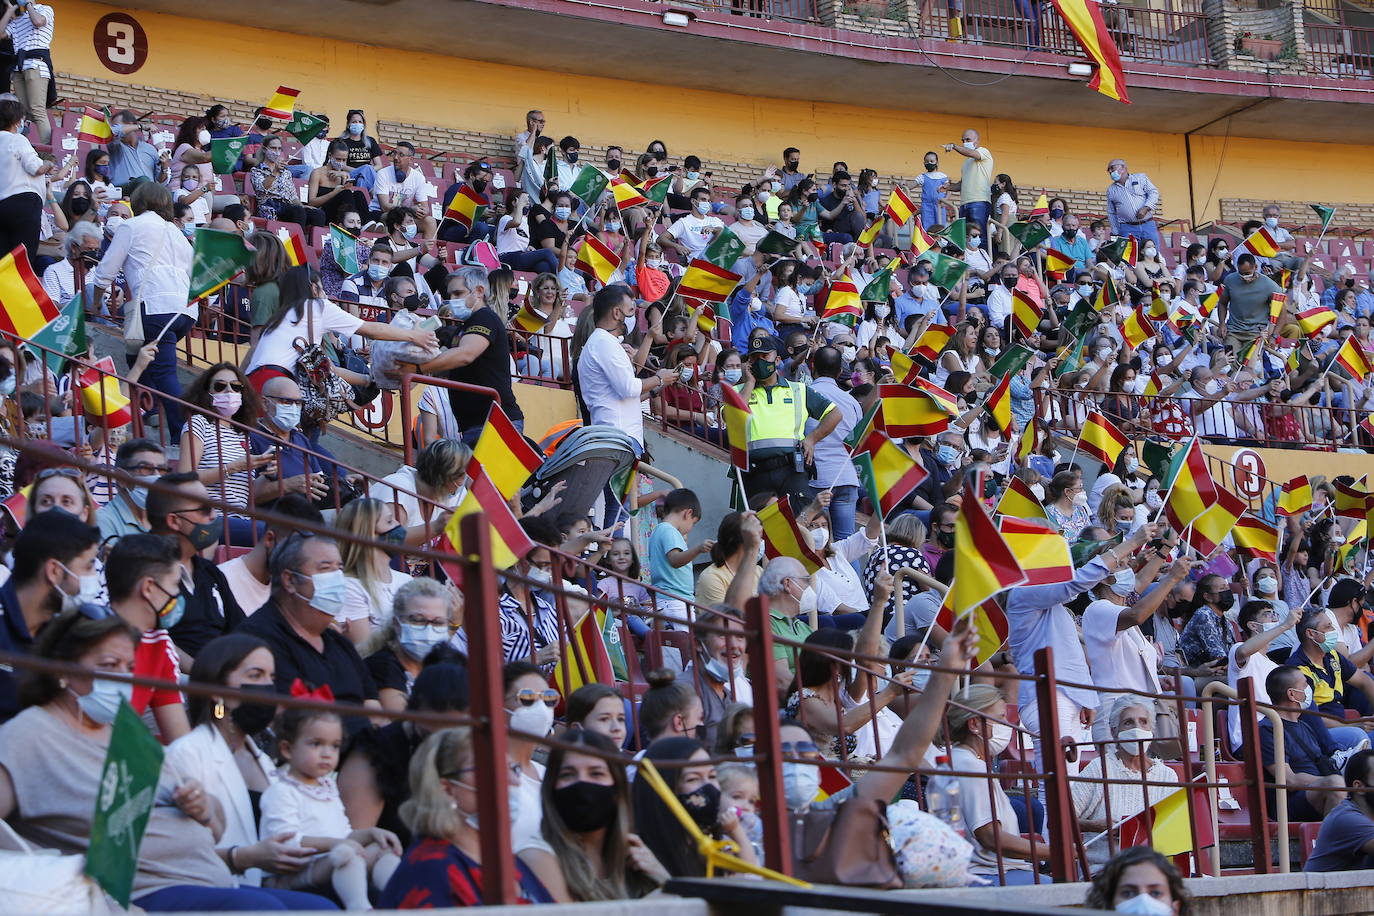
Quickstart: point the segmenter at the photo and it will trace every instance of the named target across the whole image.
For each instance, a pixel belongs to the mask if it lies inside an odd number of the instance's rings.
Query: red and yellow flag
[[[1003,608],[995,598],[990,598],[977,606],[973,612],[973,628],[977,636],[977,647],[974,659],[978,662],[985,661],[996,654],[1009,637],[1009,624]],[[940,627],[948,632],[952,631],[956,618],[951,606],[953,591],[947,593],[934,621],[935,625]]]
[[[1217,550],[1245,512],[1247,507],[1246,502],[1223,487],[1217,486],[1215,498],[1202,513],[1192,520],[1187,530],[1189,543],[1204,557],[1210,557]]]
[[[1237,256],[1246,252],[1251,253],[1257,257],[1270,258],[1276,257],[1280,250],[1277,242],[1267,227],[1262,226],[1238,246],[1235,252]]]
[[[864,312],[859,291],[849,275],[832,282],[820,317],[821,321],[836,321],[851,326],[862,317]]]
[[[1303,514],[1313,506],[1313,494],[1309,479],[1306,475],[1301,475],[1286,482],[1283,486],[1276,505],[1276,513],[1284,517]]]
[[[749,406],[740,393],[731,385],[724,384],[720,386],[722,401],[722,417],[724,421],[731,454],[731,464],[742,470],[749,470],[748,449],[748,425],[751,413]]]
[[[1219,489],[1212,479],[1208,469],[1205,456],[1195,437],[1187,446],[1179,450],[1172,459],[1163,483],[1168,489],[1165,504],[1165,513],[1175,531],[1182,531],[1218,499],[1217,494]]]
[[[299,229],[293,230],[286,227],[279,227],[276,234],[284,247],[290,266],[300,266],[308,263],[308,255],[304,243],[303,234]]]
[[[917,387],[892,384],[879,385],[879,410],[875,421],[878,428],[895,438],[920,437],[937,435],[949,427],[950,413],[928,393]]]
[[[553,673],[552,682],[556,688],[565,698],[580,687],[590,683],[614,684],[616,680],[614,668],[602,629],[605,611],[590,606],[580,621],[569,629],[566,650],[561,652]]]
[[[77,379],[77,386],[81,397],[83,412],[89,421],[111,430],[132,422],[132,409],[130,400],[122,391],[118,380],[114,375],[114,364],[110,356],[98,361],[95,368],[86,368]]]
[[[1017,560],[1026,576],[1023,585],[1048,585],[1072,581],[1074,577],[1074,568],[1068,543],[1058,530],[1048,527],[1048,521],[1043,524],[1014,517],[1003,516],[999,523],[1000,533]]]
[[[648,204],[648,199],[633,186],[622,178],[618,177],[611,180],[610,185],[618,210],[623,211],[632,207]]]
[[[956,418],[961,414],[955,396],[945,389],[922,377],[918,377],[913,382],[911,386],[928,395],[950,418]]]
[[[988,394],[984,404],[985,409],[991,417],[994,424],[999,430],[1004,438],[1010,439],[1013,431],[1012,426],[1011,398],[1009,390],[1011,374],[1006,372],[1001,380]]]
[[[1035,454],[1040,445],[1039,425],[1033,416],[1023,430],[1016,447],[1015,455],[1018,465],[1024,465],[1031,455]]]
[[[964,481],[960,506],[956,517],[954,575],[947,598],[954,616],[963,616],[1000,591],[1025,582],[1026,576],[1015,555],[986,513],[971,476]]]
[[[929,475],[924,467],[904,449],[880,432],[873,430],[859,443],[852,456],[858,475],[874,506],[885,516],[894,510]]]
[[[603,285],[608,284],[611,278],[619,268],[621,261],[618,255],[593,235],[587,234],[579,250],[575,264],[576,269],[594,278]]]
[[[513,324],[523,331],[530,333],[540,332],[546,325],[548,318],[542,314],[534,307],[532,299],[527,298],[512,320]]]
[[[297,98],[301,90],[279,86],[271,98],[261,111],[261,116],[279,120],[291,120]]]
[[[725,301],[741,280],[741,275],[702,259],[693,259],[690,264],[678,287],[678,294],[684,296],[698,299],[713,303],[719,303]]]
[[[1054,0],[1054,7],[1068,24],[1073,35],[1090,58],[1094,59],[1098,68],[1088,82],[1088,88],[1095,89],[1107,98],[1130,104],[1131,100],[1125,90],[1125,72],[1121,67],[1121,56],[1102,16],[1102,5],[1092,0]]]
[[[1012,317],[1013,325],[1022,337],[1029,338],[1036,332],[1044,309],[1038,304],[1023,290],[1017,289],[1012,292]]]
[[[1332,480],[1334,495],[1334,512],[1336,516],[1363,520],[1367,515],[1374,497],[1365,483],[1366,478],[1362,477],[1352,485],[1339,480]]]
[[[1022,519],[1039,519],[1048,521],[1048,516],[1041,503],[1029,486],[1021,478],[1014,476],[1009,479],[1008,484],[994,512],[999,515]]]
[[[889,344],[888,352],[892,374],[899,384],[910,385],[915,377],[919,376],[921,368],[910,356],[901,350]]]
[[[920,255],[936,247],[937,241],[923,227],[919,218],[914,221],[912,234],[911,250],[915,255]]]
[[[952,325],[940,324],[933,324],[925,330],[912,349],[911,353],[933,364],[938,360],[939,354],[943,351],[957,331]]]
[[[1154,337],[1156,333],[1155,328],[1145,313],[1143,307],[1139,305],[1130,312],[1122,323],[1121,330],[1124,340],[1133,349],[1139,348],[1142,344]]]
[[[1215,291],[1203,298],[1198,308],[1198,313],[1199,319],[1205,322],[1216,308],[1219,302],[1219,292]]]
[[[1374,370],[1371,366],[1363,350],[1356,341],[1354,334],[1346,338],[1336,355],[1335,362],[1343,368],[1357,381],[1362,380]]]
[[[1322,330],[1336,321],[1337,317],[1334,311],[1319,306],[1299,312],[1296,317],[1300,329],[1307,337],[1315,339],[1320,335]]]
[[[495,569],[507,569],[536,546],[519,523],[506,500],[483,467],[479,465],[469,465],[469,485],[464,497],[454,510],[445,528],[444,537],[447,543],[456,554],[464,551],[461,543],[460,522],[466,516],[480,512],[484,513],[490,532],[491,556],[482,558],[491,561]]]
[[[77,127],[77,141],[99,144],[108,144],[112,138],[112,132],[108,122],[108,116],[106,112],[92,107],[86,107]]]
[[[881,231],[885,220],[884,216],[880,214],[863,231],[858,237],[857,242],[861,247],[868,247],[873,245]]]
[[[1252,515],[1246,514],[1238,520],[1231,533],[1235,546],[1250,557],[1277,563],[1278,531],[1276,527],[1268,524]]]
[[[757,514],[763,529],[765,553],[769,560],[781,556],[793,557],[801,562],[809,574],[813,574],[824,565],[824,561],[814,550],[809,532],[802,532],[788,499],[784,497],[763,508]]]
[[[25,247],[21,245],[0,259],[0,331],[25,340],[30,339],[59,315],[60,309],[51,299],[33,270]]]
[[[885,210],[886,215],[898,226],[902,226],[917,213],[918,209],[903,189],[899,186],[894,186],[887,203]],[[916,228],[920,229],[919,222]]]
[[[515,427],[498,402],[493,400],[483,429],[472,452],[471,462],[482,467],[503,498],[509,499],[515,496],[542,463],[543,457],[529,444]]]
[[[1106,464],[1109,469],[1114,467],[1121,452],[1129,443],[1127,437],[1110,421],[1098,411],[1092,411],[1085,421],[1079,436],[1078,450]]]
[[[459,186],[445,212],[445,218],[452,219],[468,229],[472,228],[475,223],[481,221],[490,202],[487,196],[474,190],[466,183]]]
[[[1076,259],[1050,246],[1045,252],[1045,268],[1049,272],[1063,275],[1072,269],[1076,263]]]

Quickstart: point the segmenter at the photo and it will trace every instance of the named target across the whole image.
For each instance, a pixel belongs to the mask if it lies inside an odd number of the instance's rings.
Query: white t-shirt
[[[620,340],[603,328],[596,328],[589,337],[576,364],[576,369],[583,398],[591,414],[591,423],[609,425],[621,429],[642,445],[644,439],[641,400],[642,385]]]
[[[250,373],[265,365],[277,366],[289,371],[294,369],[299,355],[293,344],[297,338],[302,338],[311,344],[318,344],[327,332],[333,331],[346,336],[354,334],[364,322],[328,300],[310,300],[307,305],[311,312],[303,312],[298,320],[291,313],[276,327],[263,333],[252,353],[245,371]],[[313,329],[313,336],[307,333]]]
[[[291,842],[299,846],[301,837],[312,836],[344,839],[351,833],[352,829],[339,794],[334,775],[322,777],[318,785],[304,786],[285,776],[271,783],[260,798],[261,813],[260,838],[265,839],[281,833],[296,833],[296,838]]]
[[[427,183],[422,171],[415,168],[410,169],[402,181],[397,184],[394,166],[388,166],[377,171],[373,193],[376,197],[399,192],[398,206],[412,207],[428,200]]]
[[[784,321],[799,321],[806,314],[805,300],[797,290],[788,286],[782,286],[775,295],[775,306],[780,312],[775,312],[775,317]]]
[[[1256,703],[1270,703],[1266,686],[1267,675],[1280,666],[1269,658],[1264,651],[1257,652],[1249,656],[1243,666],[1237,665],[1237,652],[1242,644],[1238,643],[1228,650],[1227,683],[1229,687],[1238,690],[1240,682],[1247,677],[1252,679]],[[1242,743],[1242,725],[1238,706],[1228,707],[1227,727],[1232,748],[1239,748]],[[1272,641],[1267,649],[1276,648]]]
[[[1098,599],[1089,604],[1083,613],[1082,627],[1085,649],[1095,685],[1102,689],[1122,693],[1160,693],[1157,666],[1158,653],[1137,625],[1118,631],[1117,624],[1120,614],[1128,608],[1107,599]]]
[[[207,192],[188,204],[194,224],[202,227],[208,223],[211,215],[210,196]],[[192,192],[183,188],[178,188],[174,193],[174,201],[180,201]]]
[[[408,574],[389,569],[390,581],[373,583],[376,594],[375,600],[360,580],[346,575],[345,584],[347,596],[344,610],[334,619],[341,625],[351,620],[367,618],[374,629],[383,627],[391,618],[393,603],[396,592],[413,578]]]
[[[723,230],[723,222],[715,216],[700,217],[693,213],[683,217],[673,223],[668,232],[669,236],[687,249],[691,258],[699,257],[715,236],[708,235],[707,230]]]
[[[270,599],[270,585],[257,580],[247,568],[244,555],[234,558],[219,566],[220,571],[228,582],[232,594],[246,616],[250,616]]]
[[[461,430],[453,414],[451,402],[445,388],[425,387],[419,402],[419,412],[433,414],[436,419],[438,436],[444,438],[461,438]]]

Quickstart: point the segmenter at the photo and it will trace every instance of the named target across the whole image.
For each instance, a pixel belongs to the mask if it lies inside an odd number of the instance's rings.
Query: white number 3
[[[122,65],[133,65],[136,61],[136,54],[134,45],[135,37],[135,31],[129,24],[118,22],[108,22],[106,31],[110,42],[107,54],[110,62]]]

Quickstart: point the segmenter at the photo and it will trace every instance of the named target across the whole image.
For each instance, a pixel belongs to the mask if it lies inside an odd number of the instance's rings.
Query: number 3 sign
[[[140,24],[128,14],[120,12],[108,14],[101,18],[94,27],[93,42],[97,57],[107,69],[120,74],[129,74],[138,70],[146,63],[148,55],[148,45],[146,33]]]

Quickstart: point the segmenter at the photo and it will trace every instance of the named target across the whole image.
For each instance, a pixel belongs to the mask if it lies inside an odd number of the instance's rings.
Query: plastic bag
[[[413,365],[422,364],[438,356],[440,350],[424,348],[407,341],[376,340],[371,343],[370,372],[372,382],[382,389],[395,390],[400,389],[400,377],[403,371],[401,364],[408,364],[403,368],[410,369]],[[390,323],[394,326],[406,329],[421,327],[433,330],[438,328],[440,322],[434,317],[421,318],[410,311],[402,310],[394,314]]]
[[[916,803],[910,800],[901,800],[888,806],[889,838],[894,849],[899,872],[906,888],[963,887],[986,882],[969,872],[973,846],[937,817],[920,810]]]
[[[85,859],[80,855],[63,855],[54,850],[40,849],[23,840],[4,821],[0,820],[0,914],[111,914],[123,912],[84,871]]]

